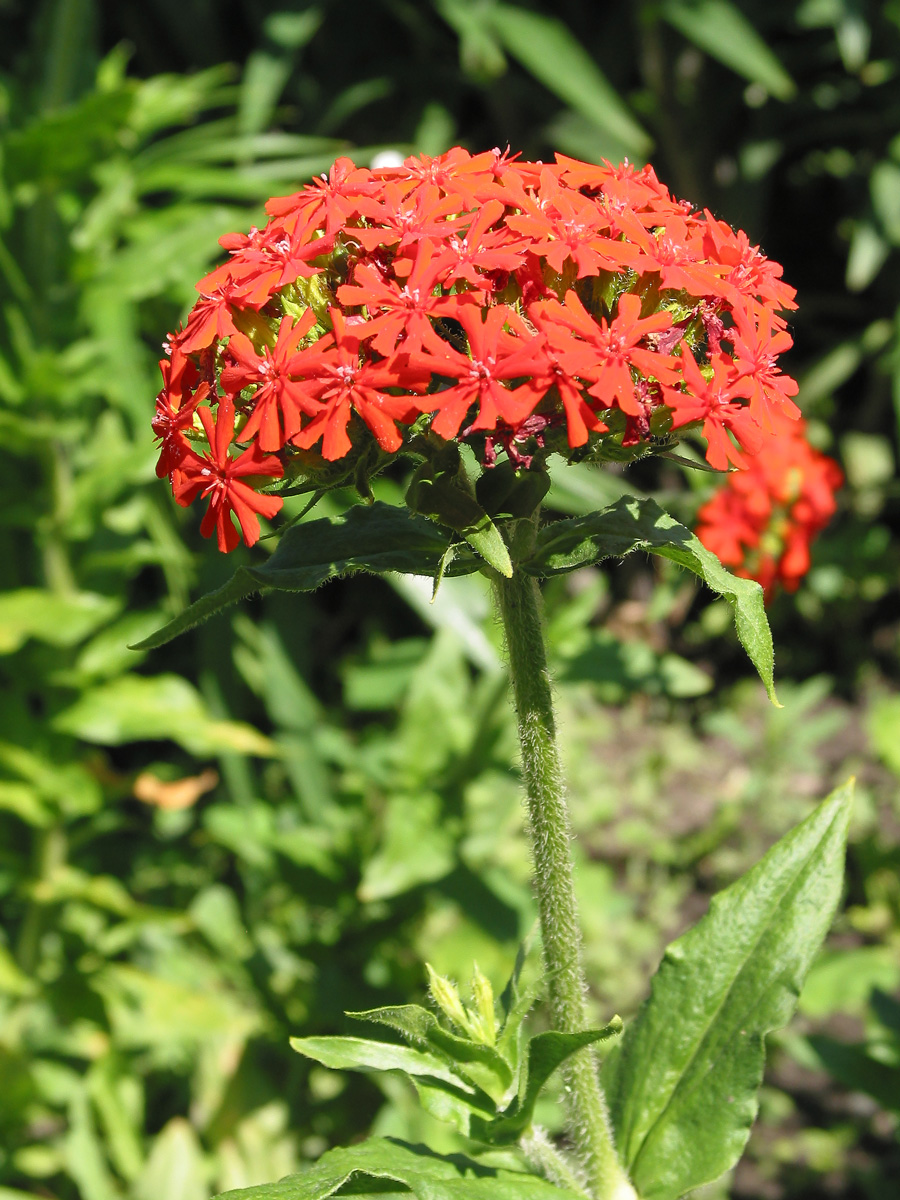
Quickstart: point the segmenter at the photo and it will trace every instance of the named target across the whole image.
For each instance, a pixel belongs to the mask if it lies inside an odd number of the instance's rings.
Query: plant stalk
[[[517,717],[534,865],[534,882],[538,903],[553,1028],[563,1032],[579,1032],[586,1028],[585,1000],[586,984],[582,962],[582,937],[574,888],[570,824],[557,741],[551,688],[542,623],[542,603],[537,581],[516,566],[512,578],[499,578],[496,584],[497,601],[504,629]],[[595,1200],[636,1200],[636,1195],[619,1163],[593,1051],[587,1047],[571,1057],[563,1067],[572,1141]]]

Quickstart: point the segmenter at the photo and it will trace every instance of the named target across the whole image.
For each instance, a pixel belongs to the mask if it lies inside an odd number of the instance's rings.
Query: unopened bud
[[[480,1040],[489,1045],[494,1045],[496,1038],[496,1024],[493,989],[491,983],[482,973],[476,964],[474,964],[471,985],[471,991],[478,1023],[481,1035]]]
[[[428,974],[428,986],[431,997],[445,1015],[461,1030],[466,1033],[470,1033],[470,1023],[469,1018],[462,1003],[456,986],[449,980],[437,974],[430,965],[426,963],[426,970]]]

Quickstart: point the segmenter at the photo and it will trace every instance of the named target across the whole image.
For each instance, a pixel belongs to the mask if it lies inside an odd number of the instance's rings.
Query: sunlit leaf
[[[765,685],[770,699],[777,704],[774,689],[774,653],[771,634],[765,612],[762,590],[758,583],[733,576],[700,540],[649,498],[624,497],[610,507],[586,516],[553,522],[540,529],[534,554],[520,565],[535,576],[549,576],[566,572],[614,556],[622,556],[638,550],[660,555],[695,573],[731,604],[739,638]]]
[[[354,506],[344,515],[305,522],[286,531],[273,555],[262,567],[240,567],[228,583],[191,605],[187,610],[157,633],[138,644],[137,649],[152,649],[160,646],[230,604],[261,590],[312,591],[331,578],[355,571],[385,572],[396,571],[433,576],[439,567],[449,540],[434,522],[401,508],[377,502],[369,506]],[[459,555],[450,566],[454,574],[465,574],[478,568],[472,556]]]
[[[24,588],[0,594],[0,654],[12,653],[31,637],[59,647],[76,645],[110,620],[121,607],[121,602],[115,598],[84,592],[67,595],[36,588]]]
[[[350,1180],[358,1182],[363,1193],[366,1180],[393,1181],[402,1185],[418,1200],[574,1200],[583,1200],[583,1195],[552,1184],[527,1172],[489,1166],[459,1155],[442,1157],[421,1146],[412,1147],[391,1139],[372,1138],[355,1146],[331,1150],[306,1172],[288,1177],[276,1183],[222,1194],[230,1200],[325,1200]]]
[[[101,745],[116,745],[133,741],[171,739],[199,756],[220,752],[269,755],[276,751],[273,743],[248,725],[240,722],[213,719],[200,696],[187,680],[175,675],[143,676],[129,675],[118,678],[85,691],[75,703],[55,717],[53,723],[58,730]]]
[[[740,1156],[756,1114],[765,1058],[765,1035],[788,1022],[805,976],[829,927],[841,892],[852,791],[849,785],[829,797],[805,821],[780,840],[753,869],[713,899],[708,915],[667,949],[646,1002],[603,1070],[620,1155],[640,1195],[648,1200],[673,1200],[723,1174]]]

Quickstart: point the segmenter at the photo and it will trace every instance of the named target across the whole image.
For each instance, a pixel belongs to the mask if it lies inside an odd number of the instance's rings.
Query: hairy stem
[[[582,938],[573,883],[573,867],[570,847],[571,831],[557,742],[551,690],[543,632],[541,598],[536,580],[516,568],[512,578],[497,580],[496,593],[505,634],[517,716],[534,864],[534,882],[537,895],[553,1027],[566,1033],[586,1029],[585,1000],[586,984],[582,963]],[[607,1109],[599,1081],[595,1056],[590,1048],[573,1055],[564,1068],[571,1136],[592,1193],[599,1200],[627,1200],[635,1195],[617,1159]]]
[[[586,1197],[590,1196],[584,1189],[584,1181],[573,1169],[542,1128],[533,1125],[519,1142],[528,1162],[554,1184]]]

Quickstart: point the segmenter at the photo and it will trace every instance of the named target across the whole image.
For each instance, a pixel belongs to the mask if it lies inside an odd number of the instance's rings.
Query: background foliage
[[[672,189],[748,230],[800,290],[792,365],[817,444],[840,458],[848,480],[839,517],[821,539],[807,583],[772,606],[783,712],[772,709],[746,670],[722,609],[681,573],[637,560],[551,582],[546,590],[581,862],[579,872],[597,1019],[633,1012],[663,944],[831,786],[855,771],[860,784],[845,908],[774,1058],[750,1155],[719,1195],[889,1197],[898,1169],[900,921],[897,478],[900,413],[900,143],[900,4],[859,0],[660,0],[502,4],[486,0],[301,4],[4,0],[0,87],[0,428],[5,443],[0,508],[0,913],[0,1198],[203,1200],[212,1190],[273,1179],[367,1128],[442,1143],[398,1080],[372,1082],[315,1067],[286,1051],[288,1037],[353,1031],[342,1013],[422,995],[426,957],[442,973],[465,979],[474,959],[499,986],[534,919],[513,760],[515,736],[487,594],[476,579],[446,580],[434,607],[416,580],[347,579],[309,597],[256,600],[144,659],[125,649],[232,571],[198,535],[196,515],[176,509],[155,477],[150,424],[160,338],[184,313],[223,233],[259,221],[266,196],[290,191],[336,156],[511,144],[529,157],[650,158]],[[572,468],[559,476],[549,502],[560,513],[583,513],[628,491],[649,492],[687,522],[711,484],[665,467],[619,475]],[[381,497],[395,499],[400,480],[383,480]]]

